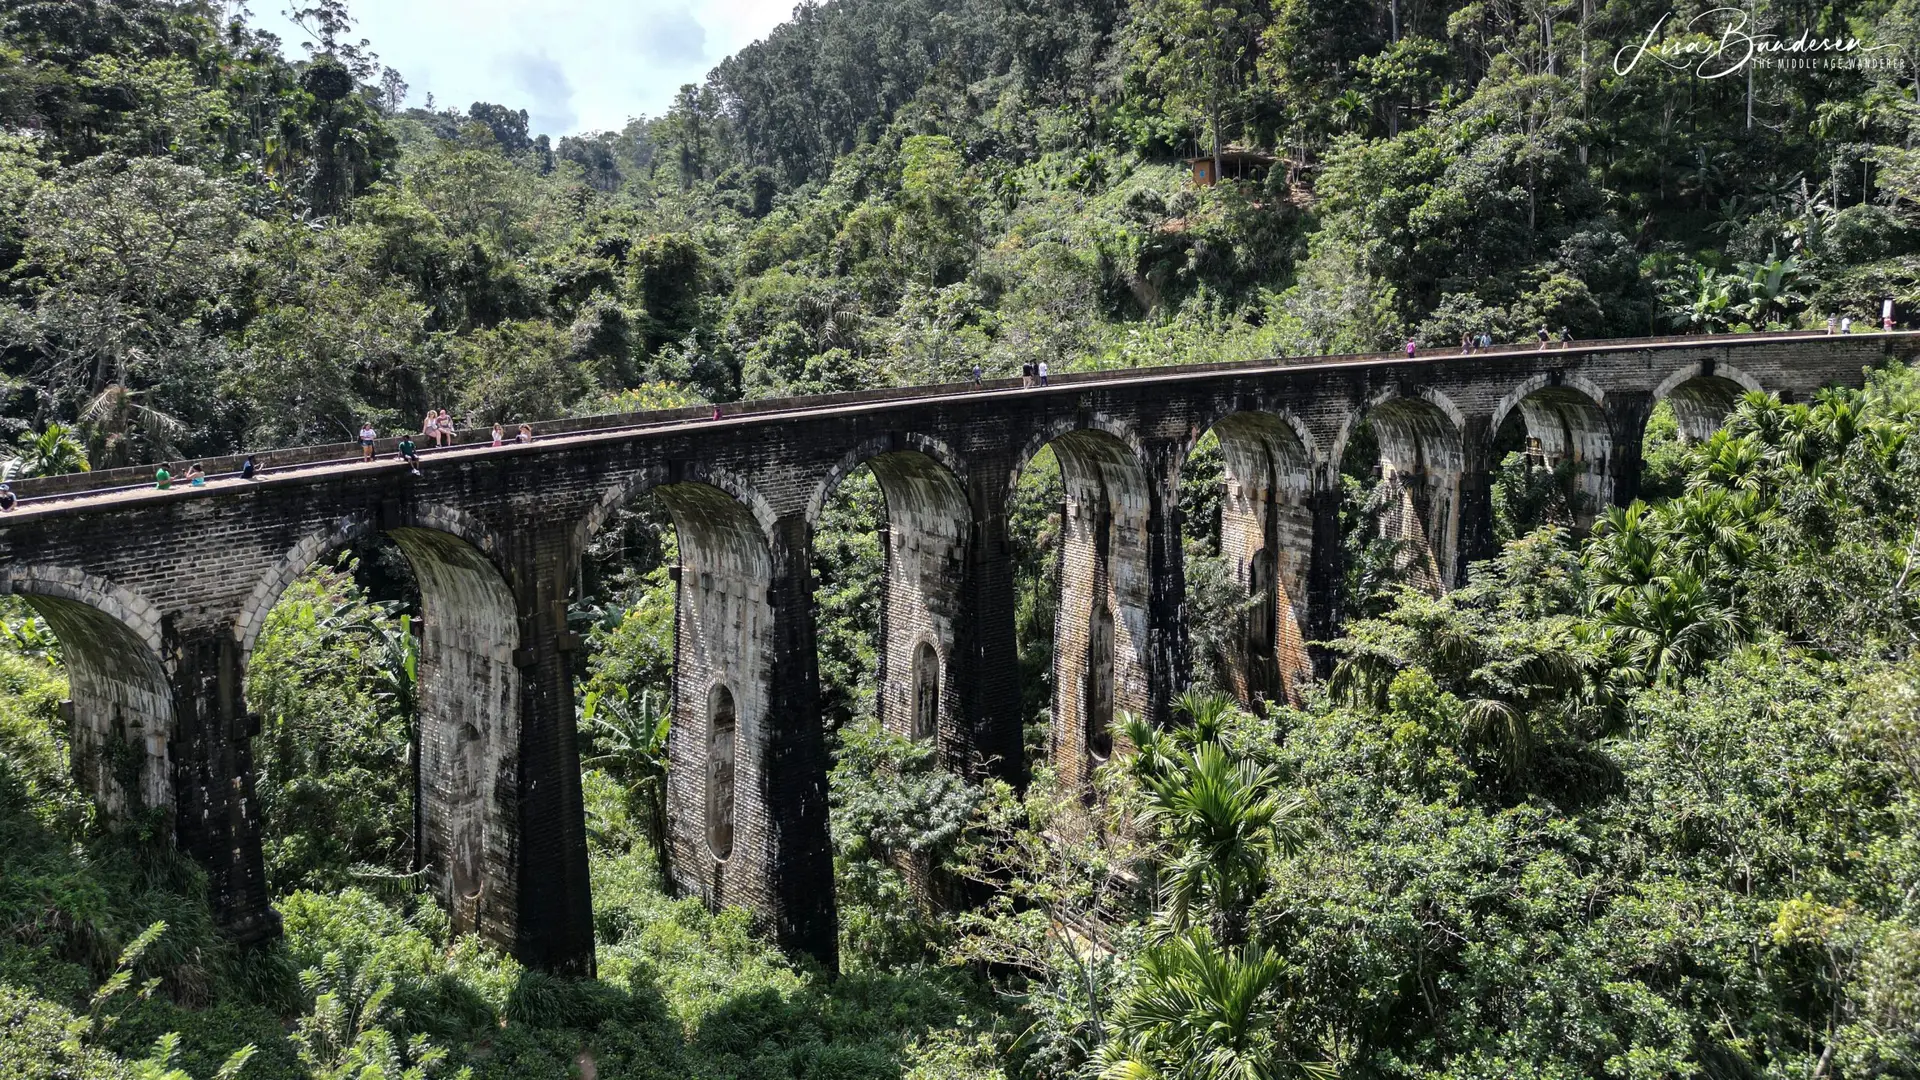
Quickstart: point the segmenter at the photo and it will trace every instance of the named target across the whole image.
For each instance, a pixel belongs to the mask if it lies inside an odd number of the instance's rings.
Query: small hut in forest
[[[1256,181],[1263,180],[1276,160],[1275,155],[1256,149],[1230,145],[1222,147],[1217,157],[1219,173],[1215,175],[1216,155],[1209,155],[1187,159],[1192,169],[1194,182],[1199,186],[1211,186],[1221,179],[1240,179]]]

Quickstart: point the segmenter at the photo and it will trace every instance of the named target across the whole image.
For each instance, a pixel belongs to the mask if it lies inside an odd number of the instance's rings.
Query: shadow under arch
[[[1654,402],[1669,401],[1682,436],[1688,442],[1705,441],[1716,432],[1747,391],[1765,392],[1761,382],[1737,368],[1710,360],[1701,360],[1681,367],[1672,372],[1653,392]]]
[[[1236,582],[1253,602],[1252,609],[1239,614],[1226,655],[1218,658],[1236,696],[1249,705],[1258,699],[1298,701],[1301,685],[1313,672],[1304,630],[1309,623],[1308,578],[1312,555],[1314,524],[1310,502],[1315,466],[1312,450],[1295,424],[1279,414],[1247,410],[1224,415],[1209,429],[1220,443],[1225,485],[1220,511],[1220,551]]]
[[[1152,503],[1151,482],[1136,444],[1106,428],[1060,425],[1046,442],[1059,462],[1063,487],[1057,568],[1059,600],[1054,622],[1052,720],[1047,752],[1063,784],[1083,788],[1091,779],[1092,770],[1113,753],[1128,749],[1116,733],[1121,713],[1150,716],[1149,630],[1151,593],[1149,520]],[[1022,459],[1022,471],[1042,447],[1036,445]]]
[[[175,735],[175,703],[163,656],[159,612],[144,597],[73,568],[26,566],[0,569],[0,591],[19,596],[46,621],[60,643],[70,691],[66,708],[72,772],[78,785],[94,799],[109,821],[124,821],[145,809],[175,809],[170,743]]]
[[[1353,432],[1363,422],[1370,425],[1380,452],[1379,466],[1385,504],[1380,520],[1383,537],[1401,543],[1395,566],[1402,580],[1436,595],[1460,581],[1460,494],[1466,459],[1463,413],[1437,391],[1424,389],[1411,393],[1389,390],[1350,416],[1335,446],[1335,464],[1340,461]]]
[[[885,528],[881,532],[885,565],[876,645],[880,658],[876,713],[885,729],[903,737],[934,736],[948,766],[966,768],[972,741],[964,727],[961,680],[952,677],[953,665],[962,654],[969,543],[974,517],[962,476],[953,469],[951,455],[935,444],[939,457],[921,447],[929,441],[909,438],[867,444],[837,465],[818,490],[812,521],[846,477],[863,465],[873,473],[886,506]]]

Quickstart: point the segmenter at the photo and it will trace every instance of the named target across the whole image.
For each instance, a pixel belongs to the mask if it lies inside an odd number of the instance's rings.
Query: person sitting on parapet
[[[205,472],[201,464],[197,462],[191,465],[184,476],[192,487],[205,486]]]
[[[255,479],[258,468],[255,455],[249,454],[245,458],[239,471],[240,479],[249,480]]]
[[[170,490],[172,477],[168,467],[169,463],[163,462],[156,468],[155,477],[156,488],[160,490]]]
[[[402,433],[396,446],[398,457],[409,465],[413,475],[421,475],[414,441],[410,433]]]
[[[0,512],[9,512],[15,509],[18,501],[17,497],[12,490],[10,484],[0,482]]]
[[[519,431],[517,437],[517,441],[523,444],[530,443],[534,438],[533,432],[530,425],[524,423],[519,426]]]
[[[502,424],[495,422],[492,427],[491,432],[491,446],[496,447],[502,446],[504,442],[504,430]]]

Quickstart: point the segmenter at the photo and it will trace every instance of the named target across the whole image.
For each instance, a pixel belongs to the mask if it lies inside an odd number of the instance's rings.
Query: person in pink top
[[[1406,354],[1410,359],[1416,355],[1417,345],[1417,339],[1410,337],[1406,343]]]

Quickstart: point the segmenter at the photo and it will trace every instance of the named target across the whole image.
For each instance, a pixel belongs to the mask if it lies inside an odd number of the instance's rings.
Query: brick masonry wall
[[[1409,481],[1397,525],[1431,554],[1436,587],[1458,580],[1467,561],[1489,551],[1485,473],[1494,434],[1511,411],[1542,427],[1578,394],[1605,418],[1606,446],[1583,408],[1576,450],[1607,459],[1616,499],[1629,497],[1647,409],[1668,397],[1696,436],[1743,390],[1762,388],[1803,400],[1828,383],[1860,385],[1863,368],[1915,354],[1915,334],[1711,339],[1322,364],[1289,362],[1058,379],[1047,389],[928,394],[900,389],[783,414],[761,404],[719,424],[682,417],[643,428],[569,434],[521,446],[428,452],[418,478],[391,459],[184,488],[57,496],[111,476],[23,487],[49,494],[0,519],[0,588],[37,597],[48,612],[83,603],[51,617],[76,670],[75,721],[91,732],[140,732],[142,786],[156,797],[169,770],[178,841],[208,868],[221,917],[242,937],[270,933],[251,790],[251,720],[241,693],[246,657],[260,622],[287,582],[349,534],[430,529],[466,546],[415,543],[409,557],[428,561],[427,708],[422,723],[451,734],[422,783],[446,787],[440,851],[478,850],[492,906],[478,916],[484,932],[532,963],[560,970],[591,970],[591,935],[571,686],[573,641],[564,626],[566,587],[583,544],[610,508],[651,488],[685,490],[676,510],[690,572],[715,574],[715,586],[682,584],[673,824],[677,880],[751,907],[788,946],[831,959],[833,906],[807,551],[814,514],[850,461],[917,448],[951,472],[970,509],[957,601],[950,601],[952,489],[922,473],[912,504],[948,508],[904,523],[899,590],[889,619],[916,621],[950,650],[941,708],[963,711],[940,737],[971,768],[1017,775],[1018,721],[1004,506],[1022,465],[1050,442],[1072,463],[1062,618],[1056,748],[1084,772],[1086,732],[1075,725],[1096,596],[1114,612],[1115,706],[1159,717],[1186,676],[1174,476],[1195,440],[1237,413],[1282,418],[1303,453],[1308,489],[1299,497],[1300,462],[1291,460],[1277,500],[1246,488],[1242,512],[1283,550],[1278,580],[1306,578],[1294,619],[1308,638],[1331,634],[1338,577],[1337,466],[1354,426],[1369,415],[1386,434],[1386,468]],[[721,675],[737,688],[736,838],[725,868],[701,865],[691,807],[704,812],[704,775],[682,767],[701,737],[706,689]],[[453,797],[480,775],[479,812]],[[486,704],[455,702],[454,683]]]

